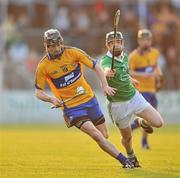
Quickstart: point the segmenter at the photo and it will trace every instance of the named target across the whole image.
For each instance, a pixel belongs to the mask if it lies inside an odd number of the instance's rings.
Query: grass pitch
[[[150,136],[151,150],[141,150],[140,141],[141,134],[140,130],[135,131],[133,137],[133,143],[135,151],[142,166],[142,168],[130,170],[122,169],[120,164],[114,159],[109,156],[99,149],[95,142],[86,135],[82,133],[75,128],[68,129],[64,127],[60,126],[47,125],[43,126],[21,126],[18,125],[14,126],[0,126],[0,177],[3,178],[117,178],[115,177],[125,178],[180,178],[180,133],[179,135],[180,125],[168,125],[161,129],[156,129],[154,134]],[[121,145],[118,130],[114,127],[109,130],[110,137],[109,140],[113,142],[124,154],[126,152]]]

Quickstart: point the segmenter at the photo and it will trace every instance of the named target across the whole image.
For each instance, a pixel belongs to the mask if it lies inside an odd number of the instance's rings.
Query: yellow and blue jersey
[[[95,67],[96,63],[96,62],[89,57],[86,53],[81,50],[77,48],[69,47],[65,46],[67,47],[64,47],[63,52],[59,58],[51,60],[47,55],[39,62],[36,73],[35,78],[35,84],[36,88],[44,90],[47,82],[50,86],[51,90],[58,99],[65,100],[71,98],[77,94],[77,87],[81,86],[86,90],[85,94],[75,98],[72,100],[66,103],[67,108],[75,107],[79,105],[87,102],[93,98],[94,94],[90,86],[86,81],[83,75],[84,65],[88,67],[93,69]]]
[[[141,52],[137,49],[136,49],[129,54],[129,67],[130,71],[143,72],[147,72],[151,73],[152,72],[156,72],[158,64],[159,52],[158,50],[154,48],[150,48],[150,50],[146,53],[141,54]],[[154,77],[145,78],[143,77],[135,77],[139,82],[139,86],[138,84],[137,89],[141,92],[149,92],[154,93],[156,92],[155,79]]]

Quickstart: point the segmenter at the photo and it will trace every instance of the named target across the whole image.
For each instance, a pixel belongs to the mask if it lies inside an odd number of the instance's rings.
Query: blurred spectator
[[[77,10],[72,14],[73,18],[74,30],[74,32],[78,35],[86,34],[87,33],[90,26],[90,21],[88,12],[86,8],[84,7],[81,8]]]
[[[89,47],[87,41],[88,43],[89,38],[90,24],[90,20],[87,8],[85,7],[83,7],[76,10],[77,11],[72,11],[71,15],[72,25],[70,31],[72,39],[71,44],[72,46],[76,46],[80,48],[81,48],[86,51]]]
[[[109,17],[107,9],[104,1],[102,0],[96,0],[94,3],[94,21],[95,19],[98,26],[100,29],[101,30],[106,30],[106,32],[109,30],[105,29],[104,28],[108,27],[109,23]]]
[[[1,56],[2,52],[5,52],[3,51],[5,46],[5,41],[2,29],[1,24],[0,25],[0,54]],[[3,58],[0,59],[1,61],[2,59]]]
[[[70,27],[70,20],[67,7],[63,6],[65,7],[61,7],[57,10],[57,14],[56,12],[54,20],[53,22],[53,26],[61,31],[61,33],[67,33],[69,31]]]
[[[20,14],[17,20],[17,26],[20,30],[24,30],[21,28],[25,28],[29,27],[29,22],[30,24],[29,19],[27,13],[28,12],[23,11],[21,12],[20,13]]]
[[[180,1],[178,0],[171,0],[171,2],[174,8],[178,9],[176,10],[180,9]]]
[[[73,0],[54,0],[53,3],[46,3],[46,1],[34,1],[32,4],[20,6],[21,2],[20,1],[18,6],[10,1],[8,1],[8,17],[0,25],[0,52],[6,45],[6,54],[9,54],[10,59],[7,63],[12,62],[12,69],[16,67],[15,65],[23,64],[24,70],[20,70],[29,74],[33,74],[38,56],[37,52],[33,49],[29,51],[29,47],[32,47],[41,52],[43,51],[43,44],[41,47],[36,41],[42,39],[40,36],[44,30],[51,23],[53,27],[51,28],[58,28],[65,36],[64,40],[65,40],[67,44],[81,48],[86,51],[91,55],[95,57],[99,55],[105,50],[104,45],[104,36],[107,31],[113,30],[113,25],[114,15],[117,9],[121,6],[121,15],[119,29],[123,32],[126,42],[125,47],[127,52],[129,52],[136,47],[136,36],[137,32],[141,26],[145,25],[152,30],[154,39],[153,40],[156,47],[160,48],[162,53],[160,61],[160,64],[165,71],[167,79],[166,80],[167,84],[165,88],[180,89],[180,62],[180,0],[147,0],[145,4],[138,4],[145,0],[108,1],[100,0],[93,1]],[[147,20],[143,25],[139,22],[138,11],[138,8],[141,13],[142,21]],[[51,11],[55,15],[52,22],[50,22],[51,16],[52,18]],[[12,82],[12,88],[15,83]],[[16,75],[15,71],[12,75]],[[8,76],[14,80],[12,76]]]
[[[2,23],[2,32],[5,39],[6,48],[7,48],[18,40],[18,34],[19,36],[17,29],[15,18],[12,14],[9,14],[7,19],[5,19]]]
[[[153,32],[155,35],[155,39],[157,44],[160,45],[164,45],[169,46],[165,44],[167,43],[165,42],[171,43],[169,42],[173,43],[174,42],[172,38],[172,36],[177,27],[177,17],[174,13],[173,9],[171,9],[169,5],[163,4],[165,5],[160,6],[160,12],[156,14],[156,21],[153,25],[152,28]],[[168,42],[167,37],[168,33],[171,37],[171,40],[169,41]]]
[[[16,63],[21,63],[25,61],[28,56],[29,52],[29,48],[27,44],[25,42],[19,41],[21,42],[14,43],[13,46],[12,44],[8,50],[8,52],[10,59]]]
[[[122,16],[124,16],[124,19],[121,25],[123,28],[124,33],[125,33],[129,34],[126,37],[126,44],[125,44],[128,51],[129,51],[135,48],[136,46],[136,42],[137,34],[139,27],[138,19],[135,13],[135,9],[131,6],[129,6],[128,8],[127,6],[126,13]]]
[[[36,68],[39,61],[39,57],[37,51],[36,50],[32,48],[30,51],[28,56],[25,62],[25,66],[26,66],[28,72],[32,75],[34,75],[35,71]]]
[[[174,88],[178,89],[179,88],[180,90],[180,66],[179,59],[176,48],[174,46],[170,46],[167,51],[167,58],[168,68],[170,69],[171,75],[171,81],[170,79],[171,83],[170,85],[172,90]]]

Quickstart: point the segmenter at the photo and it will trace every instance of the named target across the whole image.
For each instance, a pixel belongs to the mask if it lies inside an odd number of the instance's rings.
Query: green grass
[[[64,127],[60,126],[47,125],[43,126],[38,125],[32,126],[22,126],[17,125],[13,126],[0,126],[0,177],[3,178],[114,178],[118,177],[123,178],[180,178],[180,136],[179,131],[180,125],[173,125],[165,126],[161,129],[156,129],[154,134],[150,136],[150,141],[152,149],[148,151],[141,149],[140,142],[141,133],[139,129],[133,133],[133,143],[135,151],[143,168],[130,170],[122,169],[120,164],[114,159],[110,157],[98,148],[94,141],[92,140],[86,135],[74,128],[68,129]],[[109,139],[115,144],[118,149],[125,153],[124,149],[121,145],[118,130],[113,127],[109,130],[110,137]]]

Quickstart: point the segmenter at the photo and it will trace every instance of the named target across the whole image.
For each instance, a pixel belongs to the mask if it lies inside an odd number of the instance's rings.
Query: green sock
[[[132,151],[128,153],[127,152],[128,158],[134,158],[135,156],[133,149],[132,150]]]

